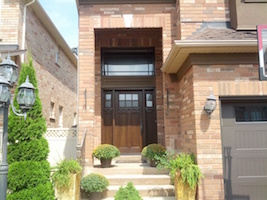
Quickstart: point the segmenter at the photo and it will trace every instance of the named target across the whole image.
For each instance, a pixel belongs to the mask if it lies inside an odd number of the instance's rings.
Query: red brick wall
[[[42,102],[43,114],[47,122],[48,127],[58,127],[59,121],[59,106],[63,106],[63,127],[68,128],[72,126],[74,121],[74,113],[77,113],[77,68],[66,55],[63,49],[61,49],[53,37],[48,31],[33,11],[31,7],[27,7],[26,30],[26,48],[32,57],[38,83],[39,94]],[[2,40],[2,44],[18,44],[22,50],[21,43],[22,45],[22,27],[24,2],[16,0],[17,1],[2,1],[1,21],[0,38]],[[55,110],[54,120],[50,118],[50,102],[54,102]],[[21,62],[19,56],[17,56],[16,61],[20,67]],[[59,50],[59,60],[56,64],[56,54]],[[25,54],[25,62],[27,62],[27,54]]]
[[[200,29],[204,22],[223,22],[230,21],[229,10],[229,2],[224,0],[180,0],[176,2],[178,6],[180,11],[180,19],[178,23],[181,28],[181,39],[185,39],[190,36],[199,29]]]
[[[90,134],[87,138],[86,148],[87,158],[88,158],[87,163],[91,163],[91,154],[93,149],[101,140],[101,116],[99,100],[101,95],[100,94],[100,56],[99,49],[95,50],[99,46],[95,47],[95,36],[94,29],[99,29],[103,28],[107,29],[126,28],[126,26],[123,15],[128,14],[134,14],[130,24],[129,31],[133,28],[158,28],[162,29],[162,37],[157,39],[162,42],[162,50],[156,51],[157,78],[162,76],[159,69],[162,65],[162,61],[166,59],[171,48],[173,40],[177,38],[176,13],[176,9],[175,5],[169,4],[152,5],[140,4],[128,4],[126,5],[106,5],[84,6],[80,6],[79,15],[80,15],[79,48],[79,66],[80,70],[79,75],[79,134],[81,135],[87,129]],[[156,86],[157,90],[156,94],[157,98],[158,136],[160,142],[164,143],[163,115],[163,104],[162,81],[157,81]],[[117,47],[116,38],[110,39],[111,43],[105,44],[101,44],[101,46],[110,46]],[[139,43],[139,47],[145,46],[149,47],[154,45],[153,39],[143,44]],[[84,98],[84,90],[89,94],[87,99]],[[130,46],[126,41],[125,45]]]

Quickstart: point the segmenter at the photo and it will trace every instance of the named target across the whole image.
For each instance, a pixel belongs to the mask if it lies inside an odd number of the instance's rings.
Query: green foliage
[[[114,199],[117,200],[142,200],[142,198],[140,196],[139,192],[134,186],[132,182],[129,182],[126,187],[120,187],[120,188],[116,193]]]
[[[109,185],[109,183],[108,179],[104,176],[100,174],[92,173],[82,178],[81,183],[81,189],[89,193],[96,192],[102,192],[106,190]]]
[[[160,157],[158,157],[159,163],[156,167],[160,169],[164,168],[170,170],[170,174],[172,181],[175,177],[176,172],[180,172],[183,180],[183,182],[187,182],[189,184],[190,188],[194,188],[195,186],[199,184],[200,178],[204,176],[203,175],[199,167],[196,163],[194,154],[190,154],[182,153],[176,155],[172,153],[168,153],[164,156]]]
[[[53,187],[51,182],[47,182],[46,184],[39,185],[35,187],[23,190],[10,194],[7,195],[7,200],[51,200],[55,199],[54,196],[54,192]]]
[[[96,148],[95,148],[93,152],[93,156],[98,159],[112,159],[119,156],[120,154],[120,152],[118,148],[110,144],[103,144],[101,145],[100,145]]]
[[[55,185],[60,188],[69,188],[70,184],[71,174],[77,174],[81,173],[82,169],[82,168],[79,163],[75,160],[64,160],[56,166],[56,170],[53,174],[52,176],[52,180]]]
[[[22,66],[18,82],[18,86],[25,82],[27,75],[29,75],[29,79],[30,81],[36,89],[35,90],[36,99],[34,104],[31,110],[29,111],[28,111],[26,120],[25,120],[21,117],[16,116],[13,112],[10,112],[8,126],[8,139],[9,143],[15,143],[23,141],[29,141],[33,139],[40,139],[44,133],[45,133],[47,128],[46,126],[46,122],[42,114],[42,107],[39,95],[39,93],[35,71],[33,67],[32,59],[30,59],[29,64],[27,64],[23,63]],[[15,93],[14,104],[17,110],[18,108],[19,110],[19,106],[16,100],[18,92],[18,88],[17,86]]]
[[[157,158],[163,156],[165,153],[166,149],[162,145],[153,143],[154,144],[150,144],[146,146],[142,149],[142,155],[148,159],[153,160],[157,160]]]
[[[39,161],[46,160],[48,156],[49,150],[48,144],[47,140],[43,137],[40,139],[35,139],[30,141],[26,141],[18,143],[13,143],[8,146],[8,163],[10,164],[16,161],[24,161],[28,160]]]
[[[26,121],[24,118],[16,116],[11,110],[8,123],[8,139],[9,143],[8,148],[8,161],[11,163],[8,174],[8,183],[9,199],[45,199],[50,200],[54,199],[54,193],[51,181],[50,180],[50,172],[51,170],[49,164],[46,160],[48,156],[49,150],[48,144],[46,140],[43,136],[45,133],[47,128],[45,119],[42,114],[42,107],[39,95],[38,86],[32,59],[29,57],[29,64],[22,64],[22,65],[18,82],[19,87],[25,81],[28,74],[30,81],[36,89],[35,92],[36,99],[32,109],[28,111]],[[19,110],[19,106],[16,100],[18,93],[18,87],[15,90],[14,106]]]
[[[24,161],[20,162],[15,162],[12,164],[10,166],[8,174],[8,188],[13,192],[30,188],[35,187],[40,184],[45,184],[49,181],[50,173],[50,167],[48,162],[46,161],[37,162],[35,161]]]

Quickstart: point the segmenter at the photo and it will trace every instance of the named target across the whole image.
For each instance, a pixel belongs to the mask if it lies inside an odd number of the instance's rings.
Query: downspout
[[[35,0],[32,0],[32,1],[28,3],[24,6],[24,10],[23,23],[22,42],[22,49],[25,49],[25,45],[26,33],[26,15],[27,7],[35,2]],[[24,63],[24,57],[25,57],[23,53],[21,56],[21,62]]]

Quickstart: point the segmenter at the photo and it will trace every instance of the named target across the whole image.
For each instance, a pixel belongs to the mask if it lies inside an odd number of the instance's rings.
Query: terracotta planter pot
[[[71,174],[70,187],[68,188],[62,188],[56,187],[55,194],[58,200],[79,200],[80,198],[80,188],[81,174]]]
[[[101,200],[102,196],[102,193],[100,192],[93,192],[89,195],[89,199],[92,200]]]
[[[180,172],[177,172],[175,176],[174,182],[175,188],[175,199],[178,200],[195,200],[196,192],[196,187],[193,189],[191,189],[188,183],[184,183],[180,174]]]
[[[156,161],[154,160],[150,160],[149,162],[151,167],[156,167],[157,165],[156,166]]]
[[[100,159],[101,165],[102,168],[106,168],[111,167],[111,163],[112,159]]]

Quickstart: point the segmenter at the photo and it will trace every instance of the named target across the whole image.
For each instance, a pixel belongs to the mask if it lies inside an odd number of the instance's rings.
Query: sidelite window
[[[267,106],[263,106],[259,105],[252,106],[248,105],[249,106],[236,106],[235,108],[235,112],[236,122],[260,122],[267,121]]]
[[[102,76],[154,76],[155,74],[154,63],[154,49],[152,48],[146,48],[144,49],[103,49],[102,52]]]

